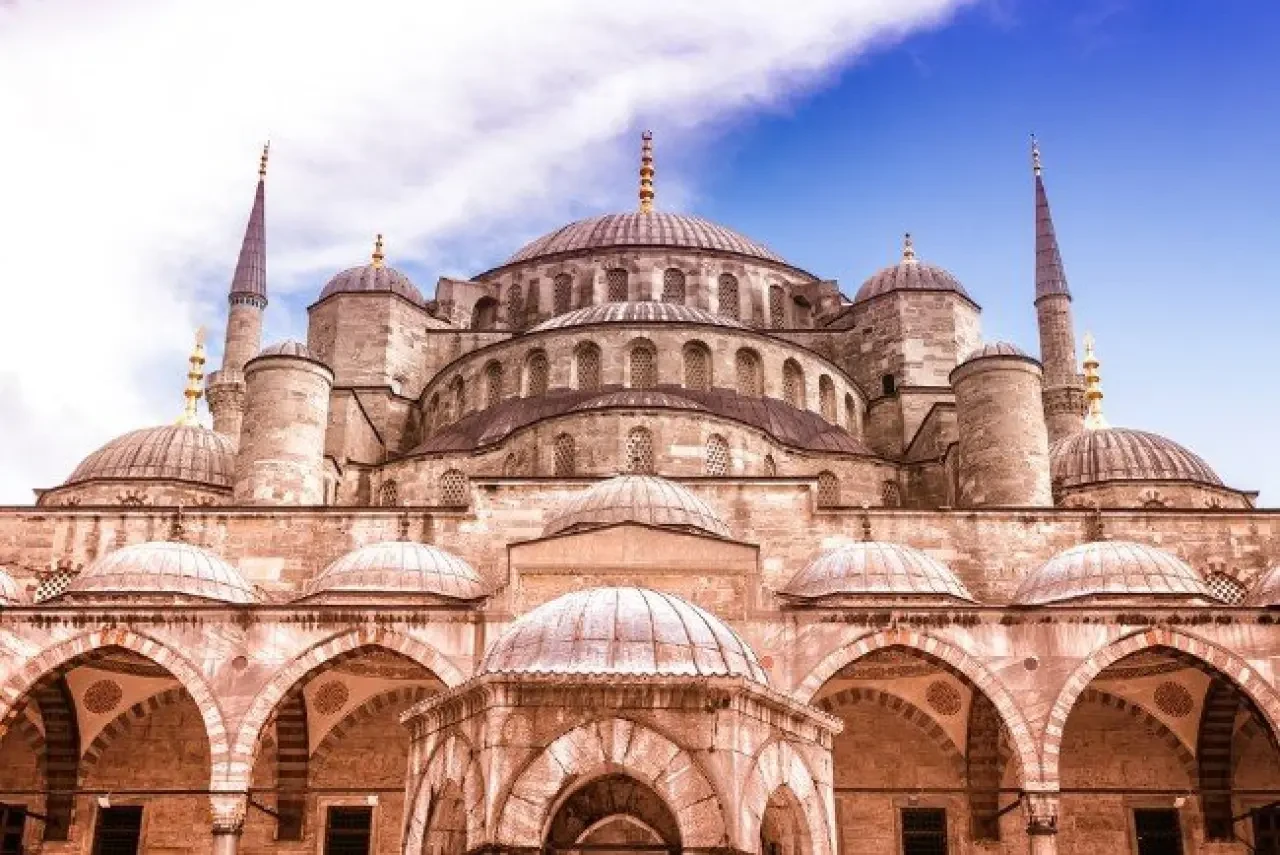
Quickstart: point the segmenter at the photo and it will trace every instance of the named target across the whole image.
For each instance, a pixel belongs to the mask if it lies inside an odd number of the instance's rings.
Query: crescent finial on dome
[[[655,195],[653,178],[655,174],[652,139],[654,134],[647,130],[642,133],[642,149],[641,156],[639,196],[639,210],[643,213],[651,213],[653,209],[653,203]]]
[[[264,145],[260,159],[259,174],[260,180],[265,180],[267,172],[270,144],[269,139]]]
[[[905,263],[917,263],[918,260],[914,248],[913,239],[911,233],[907,231],[904,236],[902,255],[902,261]]]
[[[199,426],[197,407],[203,392],[203,367],[206,361],[204,345],[205,332],[203,326],[196,330],[196,342],[193,350],[189,357],[189,370],[187,376],[187,382],[184,392],[185,403],[182,415],[176,420],[175,424],[183,426]]]
[[[1089,430],[1105,429],[1109,426],[1103,414],[1102,403],[1104,396],[1101,386],[1099,370],[1100,363],[1096,356],[1094,349],[1094,338],[1091,333],[1086,333],[1084,340],[1085,352],[1083,362],[1086,388],[1085,395],[1087,406],[1087,412],[1085,420],[1085,428]]]
[[[384,267],[385,257],[383,249],[383,235],[380,233],[376,235],[374,249],[371,258],[373,267],[380,268]]]

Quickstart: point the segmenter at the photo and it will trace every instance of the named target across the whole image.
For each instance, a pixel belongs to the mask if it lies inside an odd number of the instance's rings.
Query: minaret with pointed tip
[[[261,348],[263,316],[267,303],[265,227],[265,182],[269,151],[269,142],[264,148],[260,159],[256,191],[229,293],[229,310],[221,369],[209,376],[206,394],[213,421],[213,429],[238,444],[244,412],[245,383],[243,375],[243,367]]]
[[[1035,301],[1039,332],[1041,359],[1044,371],[1044,408],[1050,443],[1080,433],[1084,425],[1084,391],[1077,368],[1071,298],[1043,182],[1039,144],[1032,136],[1032,161],[1034,177],[1036,230]]]

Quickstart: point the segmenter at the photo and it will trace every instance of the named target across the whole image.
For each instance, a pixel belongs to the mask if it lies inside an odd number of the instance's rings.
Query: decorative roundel
[[[330,680],[321,685],[313,696],[312,703],[317,712],[323,715],[331,715],[337,712],[345,706],[349,699],[349,691],[345,684],[338,680]]]
[[[115,680],[107,679],[100,679],[91,684],[85,691],[82,699],[85,709],[96,715],[108,714],[118,706],[123,696],[122,688]]]
[[[962,699],[958,690],[949,682],[942,680],[935,680],[929,684],[926,693],[926,699],[929,706],[940,715],[953,716],[960,712],[962,705]]]
[[[1165,714],[1177,718],[1184,718],[1192,712],[1194,705],[1194,701],[1189,691],[1181,684],[1171,681],[1165,681],[1158,686],[1154,696],[1157,707]]]

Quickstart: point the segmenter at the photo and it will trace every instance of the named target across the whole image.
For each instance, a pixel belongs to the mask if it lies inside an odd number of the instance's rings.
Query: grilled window
[[[537,396],[546,394],[549,383],[549,364],[546,354],[539,350],[529,356],[527,364],[527,396]]]
[[[948,852],[946,829],[946,814],[944,809],[930,808],[903,808],[901,812],[902,834],[902,855],[944,855]]]
[[[611,268],[606,273],[607,302],[626,302],[629,298],[629,274],[625,269],[617,268]]]
[[[501,402],[503,391],[503,368],[500,362],[490,362],[485,368],[486,390],[486,407],[492,407]]]
[[[554,449],[553,462],[555,475],[561,477],[569,477],[575,475],[576,463],[575,439],[570,434],[559,434],[554,441]]]
[[[834,425],[837,421],[837,410],[834,384],[830,376],[824,374],[819,379],[819,406],[822,417],[828,422]]]
[[[706,448],[706,471],[709,476],[723,476],[728,473],[730,461],[728,445],[724,437],[714,433],[708,440]]]
[[[1214,572],[1206,579],[1209,590],[1218,600],[1231,605],[1239,605],[1244,599],[1247,593],[1245,586],[1235,579],[1222,572]]]
[[[726,273],[720,275],[718,279],[718,310],[720,315],[736,320],[740,319],[739,288],[738,279],[731,274]]]
[[[893,508],[901,507],[902,502],[900,485],[894,481],[885,481],[882,485],[881,494],[882,504],[884,507]]]
[[[747,397],[760,397],[762,393],[760,358],[754,351],[744,349],[737,352],[735,361],[737,388],[738,394]]]
[[[379,494],[378,505],[385,507],[391,507],[399,505],[398,488],[395,481],[389,481],[382,484],[379,490]]]
[[[776,328],[781,328],[785,327],[785,296],[782,287],[777,285],[769,286],[768,295],[769,301],[770,323],[771,327]]]
[[[798,363],[789,359],[783,365],[783,399],[794,408],[805,409],[805,394],[803,373]]]
[[[840,486],[838,477],[830,471],[823,471],[818,474],[818,487],[817,502],[819,506],[825,507],[836,506],[840,504]]]
[[[570,311],[572,300],[572,277],[566,273],[561,273],[554,277],[553,284],[553,304],[555,314],[562,314]]]
[[[631,349],[630,358],[631,388],[646,388],[657,384],[656,351],[650,344],[638,344]]]
[[[513,327],[521,326],[523,321],[524,307],[523,289],[521,285],[517,284],[512,284],[508,290],[507,297],[508,303],[507,307],[508,323]]]
[[[676,268],[669,268],[664,271],[663,278],[663,302],[683,304],[686,298],[686,278],[684,273]]]
[[[577,348],[576,357],[577,387],[581,390],[592,390],[599,389],[601,382],[601,352],[598,346],[592,343],[585,343]]]
[[[629,473],[640,474],[651,474],[655,471],[654,460],[654,446],[651,432],[644,427],[635,427],[628,433],[626,443],[626,468]]]
[[[327,812],[324,849],[325,855],[367,855],[370,851],[372,824],[372,807],[330,807]]]
[[[39,582],[33,597],[35,603],[39,603],[57,597],[65,592],[77,575],[76,571],[69,568],[60,568],[50,573]]]
[[[464,506],[469,504],[469,491],[467,475],[460,471],[455,469],[444,472],[439,480],[439,497],[441,505],[450,506]]]
[[[709,350],[705,345],[695,342],[686,345],[684,349],[684,384],[687,388],[701,390],[711,389],[712,384],[712,376],[711,355]]]
[[[93,855],[136,855],[139,845],[143,808],[139,806],[119,806],[99,809],[93,844]]]

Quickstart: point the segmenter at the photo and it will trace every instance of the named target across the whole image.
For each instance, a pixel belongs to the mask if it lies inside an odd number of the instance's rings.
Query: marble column
[[[243,830],[248,804],[248,795],[243,793],[222,793],[211,795],[212,831],[212,855],[237,855],[240,838]]]
[[[1057,839],[1059,808],[1059,798],[1057,793],[1025,793],[1023,806],[1027,819],[1027,831],[1030,855],[1057,855]]]

